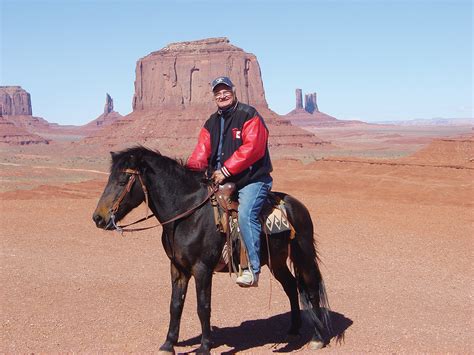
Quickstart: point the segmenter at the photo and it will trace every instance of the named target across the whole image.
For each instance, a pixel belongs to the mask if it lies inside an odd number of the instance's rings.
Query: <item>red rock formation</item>
[[[86,136],[98,128],[97,121],[101,124],[108,124],[120,118],[121,114],[113,111],[113,102],[109,95],[106,101],[104,112],[111,110],[111,111],[100,116],[92,129],[90,126],[63,126],[49,122],[40,117],[36,117],[31,114],[31,105],[30,94],[17,86],[2,86],[0,90],[1,109],[0,114],[4,119],[0,127],[0,143],[13,145],[22,144],[46,144],[52,141],[65,141],[78,140]],[[17,114],[25,111],[30,114]]]
[[[225,75],[231,78],[236,88],[239,100],[259,108],[263,107],[268,108],[265,97],[259,64],[254,54],[247,53],[237,47],[230,44],[228,38],[212,38],[188,42],[172,43],[164,48],[138,60],[136,67],[135,94],[133,100],[133,110],[188,108],[192,106],[200,106],[206,108],[213,107],[210,92],[210,82],[215,78],[221,75]]]
[[[316,92],[305,95],[305,106],[303,109],[302,100],[302,89],[296,89],[296,102],[295,109],[291,111],[283,117],[291,122],[293,125],[305,128],[312,126],[329,126],[355,124],[364,124],[364,122],[358,121],[353,121],[339,120],[334,117],[319,111],[317,100],[317,96]]]
[[[104,107],[104,114],[108,114],[112,112],[113,112],[114,109],[113,100],[109,94],[107,92],[106,95],[106,101]]]
[[[50,124],[43,118],[30,115],[4,115],[4,117],[17,126],[23,128],[32,133],[46,131],[50,128]]]
[[[122,115],[114,110],[113,100],[107,92],[104,108],[104,113],[102,114],[94,120],[85,125],[84,128],[85,131],[89,131],[92,129],[109,125],[123,117]]]
[[[31,95],[19,86],[0,86],[0,114],[16,126],[26,129],[28,132],[33,133],[46,130],[49,128],[49,123],[41,117],[32,116]]]
[[[319,112],[317,101],[316,93],[305,94],[305,111],[306,111],[312,114],[314,112]]]
[[[256,57],[230,44],[227,38],[213,38],[190,42],[174,43],[137,61],[136,69],[135,92],[133,100],[133,112],[90,136],[82,142],[92,148],[104,146],[108,149],[119,149],[136,144],[143,144],[169,154],[177,156],[190,154],[197,141],[197,136],[204,122],[216,108],[210,90],[210,82],[219,75],[228,75],[236,86],[237,95],[240,101],[254,105],[265,119],[270,132],[270,148],[274,151],[297,154],[298,149],[320,149],[324,142],[312,134],[291,125],[290,121],[283,119],[268,108],[266,100],[258,62]]]
[[[123,117],[121,114],[115,111],[106,114],[105,113],[101,115],[96,119],[92,122],[87,124],[87,126],[92,125],[90,124],[100,127],[106,126],[111,124],[119,119]]]
[[[9,121],[6,117],[0,116],[0,144],[13,145],[18,145],[41,144],[47,144],[50,142],[48,140],[35,134],[29,132],[25,129],[21,127],[16,126],[13,122]]]
[[[302,94],[302,90],[297,88],[295,91],[296,97],[296,110],[302,110],[303,108]]]
[[[0,114],[4,116],[7,115],[32,115],[32,111],[31,100],[30,94],[23,89],[19,86],[0,86]]]

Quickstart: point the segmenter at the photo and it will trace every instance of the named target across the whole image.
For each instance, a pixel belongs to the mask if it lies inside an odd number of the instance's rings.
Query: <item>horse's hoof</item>
[[[287,343],[291,343],[299,341],[301,337],[300,334],[287,334],[286,339],[285,338],[286,342]]]
[[[309,348],[312,350],[317,350],[323,348],[325,344],[321,341],[313,340],[309,342]]]
[[[175,355],[175,353],[174,349],[171,351],[166,350],[162,350],[160,349],[157,353],[157,354],[164,355]]]

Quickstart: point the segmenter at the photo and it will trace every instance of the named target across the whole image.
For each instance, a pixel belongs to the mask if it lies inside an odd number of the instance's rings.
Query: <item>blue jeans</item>
[[[268,176],[249,184],[239,190],[238,193],[239,204],[238,211],[238,221],[242,237],[248,253],[251,269],[254,274],[258,274],[260,271],[260,245],[261,223],[259,217],[261,211],[268,194],[272,186],[272,178]]]

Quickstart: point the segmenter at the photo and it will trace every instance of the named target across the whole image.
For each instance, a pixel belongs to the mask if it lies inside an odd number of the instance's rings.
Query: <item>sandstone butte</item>
[[[31,99],[30,94],[19,86],[0,86],[0,145],[18,145],[41,144],[48,144],[49,140],[35,134],[35,131],[40,131],[48,128],[48,122],[42,118],[33,116],[32,111]]]
[[[51,126],[44,118],[33,116],[32,111],[31,97],[30,94],[19,86],[0,86],[0,116],[1,116],[8,121],[13,122],[15,126],[23,128],[32,133],[46,130]]]
[[[113,110],[113,100],[107,93],[104,111],[98,118],[83,126],[67,126],[51,123],[40,117],[33,116],[32,112],[31,95],[19,86],[0,86],[0,144],[5,145],[14,145],[47,144],[53,141],[59,136],[65,137],[66,136],[82,137],[100,129],[104,126],[108,125],[122,117],[119,113]]]
[[[9,115],[32,115],[32,111],[31,100],[30,94],[23,89],[19,86],[0,86],[0,114],[4,116]]]
[[[310,133],[292,125],[290,121],[286,120],[269,109],[265,96],[259,63],[256,57],[229,43],[228,38],[210,38],[196,41],[173,43],[138,60],[136,66],[135,91],[132,102],[133,112],[90,136],[78,143],[89,147],[104,146],[109,149],[121,148],[140,143],[149,147],[159,149],[164,154],[177,156],[190,154],[197,141],[197,136],[204,122],[215,109],[210,90],[210,82],[216,77],[222,75],[230,76],[236,86],[237,95],[240,101],[254,106],[264,118],[270,131],[270,148],[277,154],[285,152],[295,154],[300,149],[307,152],[313,149],[319,149],[327,143]]]
[[[283,117],[289,120],[293,125],[301,127],[316,126],[341,126],[357,124],[358,125],[367,125],[365,122],[353,120],[339,120],[336,118],[320,111],[318,105],[316,92],[307,94],[305,94],[304,107],[303,105],[302,90],[298,88],[295,91],[296,98],[295,103],[295,108]]]

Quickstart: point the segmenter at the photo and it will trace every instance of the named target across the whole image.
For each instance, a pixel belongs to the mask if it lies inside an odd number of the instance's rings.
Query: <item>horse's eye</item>
[[[122,186],[126,185],[128,182],[130,177],[127,175],[122,175],[118,180],[119,185]]]

